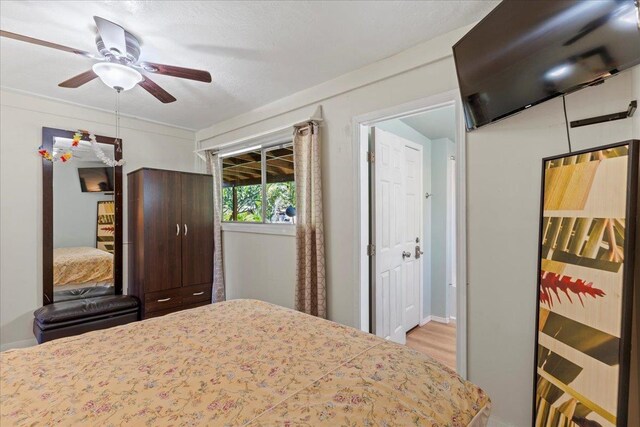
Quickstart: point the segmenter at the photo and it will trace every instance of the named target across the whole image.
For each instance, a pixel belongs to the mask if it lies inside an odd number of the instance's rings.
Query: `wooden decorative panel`
[[[97,213],[96,246],[97,248],[113,254],[115,249],[115,202],[111,201],[97,201]]]
[[[611,145],[543,160],[543,186],[540,235],[540,253],[538,283],[538,317],[536,339],[534,422],[535,427],[627,426],[631,323],[636,243],[636,217],[638,198],[638,140]]]

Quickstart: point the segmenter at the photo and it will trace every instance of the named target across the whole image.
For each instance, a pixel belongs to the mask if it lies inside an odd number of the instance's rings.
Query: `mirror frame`
[[[53,162],[42,159],[43,234],[43,305],[54,303],[53,283]],[[115,189],[114,193],[115,211],[114,260],[114,294],[121,295],[123,291],[122,284],[122,230],[122,166],[116,166],[114,171]],[[72,139],[76,131],[42,127],[42,148],[52,153],[54,138],[59,137]],[[117,138],[95,135],[97,142],[102,144],[117,145]],[[122,152],[116,151],[114,146],[115,160],[121,160]],[[122,149],[122,140],[120,139],[120,146]],[[84,140],[90,140],[86,136]]]

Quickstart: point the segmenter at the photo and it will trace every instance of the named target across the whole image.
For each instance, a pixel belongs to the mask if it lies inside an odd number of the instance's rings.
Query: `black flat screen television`
[[[87,168],[78,168],[78,172],[81,190],[83,192],[114,192],[114,172],[112,167],[89,167]]]
[[[640,63],[640,30],[638,22],[638,8],[633,0],[504,0],[453,47],[458,79],[464,110],[467,130],[471,130],[493,122],[550,99],[602,81],[606,78]]]

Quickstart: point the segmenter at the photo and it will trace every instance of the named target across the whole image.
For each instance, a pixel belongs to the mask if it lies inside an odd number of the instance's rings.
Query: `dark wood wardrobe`
[[[136,296],[140,299],[142,307],[142,319],[163,315],[176,311],[210,304],[213,276],[213,182],[211,175],[143,168],[128,174],[128,294]]]

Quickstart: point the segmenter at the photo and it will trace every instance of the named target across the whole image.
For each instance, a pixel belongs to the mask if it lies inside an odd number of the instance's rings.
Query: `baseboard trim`
[[[8,343],[0,345],[0,351],[4,351],[12,349],[23,348],[34,346],[38,343],[37,342],[34,337],[31,339],[13,342]]]
[[[419,324],[419,326],[422,326],[428,323],[432,320],[431,316],[427,316],[423,318],[422,318]]]
[[[454,316],[450,316],[449,319],[455,321],[456,319],[456,317]]]
[[[435,322],[448,324],[451,320],[455,320],[455,317],[442,317],[431,315],[425,317],[421,320],[419,325],[422,326],[432,321],[436,321]]]
[[[446,317],[432,316],[434,315],[430,316],[433,321],[441,323],[446,323],[446,324],[450,323],[450,318]]]

